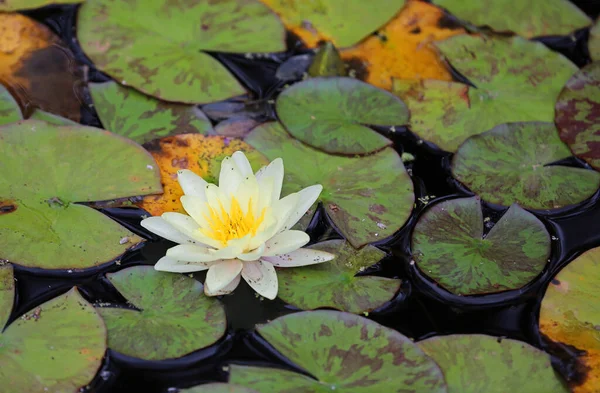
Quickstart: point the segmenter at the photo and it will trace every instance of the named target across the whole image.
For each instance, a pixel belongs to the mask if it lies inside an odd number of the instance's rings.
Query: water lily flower
[[[279,157],[254,174],[244,152],[238,151],[222,161],[218,185],[208,183],[199,176],[188,170],[178,171],[178,180],[184,192],[180,200],[188,215],[168,211],[159,217],[152,217],[142,220],[141,225],[155,234],[180,244],[169,249],[164,257],[155,264],[155,270],[184,273],[208,270],[204,287],[205,293],[210,296],[228,294],[236,288],[242,278],[258,293],[265,298],[274,299],[279,288],[275,267],[293,267],[315,264],[331,260],[335,256],[323,251],[301,248],[311,240],[305,232],[291,229],[312,205],[322,191],[322,185],[314,185],[280,199],[284,172],[283,162]]]

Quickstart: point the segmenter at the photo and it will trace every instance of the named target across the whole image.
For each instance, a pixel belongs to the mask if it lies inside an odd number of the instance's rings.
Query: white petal
[[[248,284],[260,295],[268,299],[273,300],[277,296],[278,288],[278,281],[276,271],[271,263],[260,261],[253,261],[251,262],[245,262],[241,275]]]
[[[193,244],[197,242],[193,239],[180,231],[162,218],[160,217],[150,217],[141,221],[140,225],[146,229],[159,236],[171,241],[182,244],[183,243]]]
[[[211,265],[207,273],[205,284],[205,293],[210,296],[215,296],[213,294],[218,292],[229,285],[235,279],[240,275],[243,267],[243,263],[236,259],[232,259],[228,260],[225,260]]]
[[[252,250],[257,248],[264,243],[274,235],[278,227],[278,223],[271,213],[268,208],[266,214],[265,212],[265,217],[258,230],[255,236],[251,238],[246,248]]]
[[[268,256],[273,256],[288,253],[298,249],[304,246],[310,241],[310,237],[305,232],[296,230],[288,230],[279,233],[266,242],[266,249],[263,255]]]
[[[204,179],[193,172],[189,170],[185,169],[178,171],[178,181],[185,195],[195,196],[206,200],[205,195],[205,190],[207,183]]]
[[[210,266],[211,263],[198,263],[179,261],[175,259],[165,256],[160,259],[154,266],[155,270],[162,271],[172,272],[177,273],[187,273],[207,270]]]
[[[272,190],[273,188],[274,181],[272,177],[268,177],[266,178],[262,178],[259,182],[259,194],[257,206],[257,211],[260,212],[264,208],[266,208],[272,205],[274,201],[272,198],[273,194]]]
[[[242,176],[245,177],[250,175],[254,175],[250,164],[247,158],[243,152],[241,151],[237,151],[233,153],[232,158],[235,162]]]
[[[260,187],[263,188],[267,179],[271,178],[273,182],[269,187],[272,193],[271,200],[274,201],[279,200],[283,181],[284,173],[283,159],[277,158],[270,163],[267,167],[263,168],[256,174],[256,178],[258,179]]]
[[[240,184],[238,188],[235,193],[235,196],[244,214],[248,212],[249,202],[255,217],[259,213],[258,209],[259,203],[259,187],[258,183],[253,175],[246,177]]]
[[[208,205],[211,207],[216,214],[222,217],[222,210],[224,209],[227,214],[230,210],[230,196],[225,194],[222,189],[213,184],[209,184],[206,190],[206,196]]]
[[[274,234],[278,232],[282,231],[282,229],[290,219],[290,217],[297,207],[300,202],[299,200],[300,196],[299,193],[293,193],[288,195],[282,199],[275,201],[271,207],[272,214],[277,220],[278,224]]]
[[[314,185],[303,189],[297,193],[299,195],[298,202],[294,209],[285,223],[279,230],[280,231],[286,230],[292,228],[315,202],[319,196],[323,188],[321,185]]]
[[[205,283],[204,290],[205,294],[208,296],[217,296],[230,294],[232,291],[236,289],[239,284],[241,280],[241,275],[239,275],[229,284],[223,288],[217,291],[212,291]]]
[[[316,264],[328,261],[334,259],[335,255],[324,251],[305,248],[302,248],[288,253],[275,256],[262,257],[261,259],[271,263],[275,266],[282,267],[295,267]]]
[[[209,262],[214,261],[220,259],[226,259],[215,255],[215,250],[209,249],[208,248],[194,245],[180,245],[168,249],[166,255],[171,258],[181,261],[194,262]]]
[[[263,254],[266,248],[265,244],[261,244],[261,245],[252,251],[238,255],[237,258],[244,261],[255,261],[260,258]]]
[[[206,240],[204,236],[199,232],[199,226],[195,220],[189,216],[180,213],[172,212],[166,212],[161,215],[163,219],[173,226],[173,227],[189,237],[195,240],[197,245],[209,245],[207,244],[202,244],[202,240]]]
[[[209,227],[206,217],[209,217],[208,206],[206,200],[199,197],[191,196],[187,195],[183,195],[180,199],[181,204],[189,216],[197,223],[199,227],[205,228]]]
[[[225,157],[221,163],[221,168],[219,178],[219,187],[228,196],[235,193],[240,184],[244,178],[237,165],[234,160],[230,157]]]

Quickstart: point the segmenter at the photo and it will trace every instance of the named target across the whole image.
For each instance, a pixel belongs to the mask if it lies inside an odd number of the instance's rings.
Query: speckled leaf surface
[[[201,110],[196,107],[189,105],[164,102],[143,94],[133,89],[121,86],[115,82],[109,82],[98,84],[90,84],[90,90],[96,110],[105,129],[133,140],[138,143],[144,143],[151,140],[171,135],[197,132],[206,133],[212,129],[211,123]]]
[[[60,4],[70,4],[81,3],[86,0],[4,0],[0,2],[0,12],[9,12],[21,10],[27,10],[39,8],[43,7],[47,5]]]
[[[281,354],[313,376],[316,380],[304,376],[288,378],[293,374],[274,369],[269,369],[270,379],[263,371],[258,379],[252,373],[252,368],[233,367],[230,374],[230,382],[256,389],[262,393],[289,392],[303,393],[332,391],[347,392],[416,392],[443,393],[447,392],[443,375],[437,365],[418,348],[410,339],[395,331],[371,321],[353,314],[322,310],[289,314],[257,328],[258,333]]]
[[[180,357],[213,344],[224,335],[226,327],[225,310],[217,300],[204,295],[202,283],[183,275],[156,271],[152,266],[137,266],[107,275],[108,279],[136,310],[132,309],[105,307],[98,309],[104,319],[108,329],[108,344],[110,348],[126,355],[147,360],[162,360]]]
[[[90,127],[77,126],[61,127],[38,121],[28,120],[0,127],[0,170],[3,174],[0,182],[0,257],[25,266],[49,269],[68,269],[92,267],[108,262],[143,240],[104,215],[88,207],[75,203],[118,198],[161,192],[158,170],[153,168],[156,164],[150,155],[139,146],[121,137]]]
[[[73,288],[67,293],[50,300],[31,310],[10,324],[0,336],[0,384],[4,393],[73,392],[77,392],[92,380],[101,366],[106,347],[106,329],[101,318],[90,304]]]
[[[482,134],[471,137],[460,147],[452,160],[452,175],[486,201],[506,206],[515,203],[530,209],[553,209],[578,203],[593,195],[600,184],[600,173],[590,170],[570,166],[550,165],[560,160],[570,157],[571,153],[565,144],[560,141],[556,128],[552,123],[531,122],[502,124]]]
[[[366,125],[405,125],[408,121],[408,110],[402,101],[390,93],[355,79],[346,77],[331,77],[329,78],[311,78],[296,84],[285,90],[280,94],[276,102],[276,108],[279,119],[293,136],[310,145],[327,152],[352,155],[369,153],[384,148],[392,143],[389,139],[371,129]]]
[[[542,222],[533,215],[516,205],[512,205],[484,238],[483,235],[483,219],[479,198],[473,197],[443,201],[430,207],[419,219],[412,235],[411,244],[413,257],[420,270],[447,290],[458,295],[471,295],[491,293],[520,288],[537,276],[545,266],[551,250],[550,237]]]
[[[600,61],[600,17],[595,23],[590,30],[589,36],[588,47],[590,55],[593,61]]]
[[[259,393],[259,392],[245,387],[236,385],[224,383],[207,383],[209,384],[200,385],[192,388],[184,389],[179,390],[180,393]]]
[[[512,32],[528,38],[539,36],[558,35],[567,35],[577,29],[585,27],[591,23],[590,19],[584,12],[571,2],[567,0],[553,0],[518,2],[507,0],[490,0],[486,1],[474,0],[434,0],[436,4],[449,10],[452,14],[477,26],[488,26],[497,31],[506,32]]]
[[[0,126],[21,120],[23,118],[18,104],[12,96],[4,86],[0,84]]]
[[[585,378],[572,386],[573,393],[594,393],[600,391],[600,331],[598,327],[600,323],[600,293],[598,289],[600,285],[600,246],[582,254],[562,269],[550,283],[543,298],[540,311],[540,332],[551,340],[574,347],[582,351],[578,359],[586,371]]]
[[[483,335],[449,335],[430,338],[418,343],[419,347],[428,355],[434,359],[443,371],[448,385],[448,393],[497,393],[516,392],[539,393],[568,393],[569,391],[552,368],[550,356],[542,351],[526,343],[520,341]]]
[[[221,100],[245,93],[245,89],[223,65],[204,51],[213,51],[237,53],[256,52],[275,52],[285,50],[284,29],[277,16],[257,0],[229,0],[211,1],[184,0],[173,2],[166,0],[97,0],[84,3],[78,13],[77,34],[83,49],[98,68],[107,73],[121,83],[129,85],[147,94],[169,101],[192,103],[205,103]]]
[[[47,123],[58,126],[69,126],[78,125],[80,124],[71,120],[39,109],[35,109],[28,119],[44,121]]]
[[[600,170],[600,61],[588,65],[576,73],[566,84],[560,94],[556,103],[556,114],[555,121],[561,140],[569,146],[573,154],[583,159],[596,169]]]
[[[289,135],[278,122],[264,124],[254,129],[248,136],[245,141],[262,153],[270,160],[281,157],[286,165],[286,173],[283,185],[283,195],[294,192],[315,184],[320,184],[324,187],[319,199],[323,204],[327,213],[335,225],[352,245],[356,247],[388,237],[402,227],[410,215],[414,202],[413,184],[399,156],[393,149],[389,148],[365,157],[346,157],[330,155],[309,147]]]
[[[380,261],[386,254],[382,251],[369,245],[359,250],[354,249],[350,244],[343,240],[330,240],[313,245],[308,248],[326,251],[336,255],[335,259],[326,263],[289,269],[278,269],[279,290],[278,297],[290,304],[301,309],[313,309],[326,307],[354,313],[362,313],[372,311],[391,299],[400,288],[401,280],[374,276],[354,276],[358,273]]]
[[[0,265],[0,332],[4,329],[12,310],[15,297],[15,285],[13,272],[13,268],[11,264]]]

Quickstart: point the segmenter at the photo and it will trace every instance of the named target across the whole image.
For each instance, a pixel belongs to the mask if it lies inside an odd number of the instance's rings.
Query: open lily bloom
[[[143,227],[162,237],[180,244],[168,250],[166,256],[160,259],[155,266],[156,270],[183,273],[208,270],[204,288],[206,294],[210,296],[226,294],[234,290],[242,278],[259,294],[269,299],[275,299],[278,289],[277,275],[274,267],[293,267],[315,264],[331,260],[335,256],[323,251],[301,248],[310,241],[306,232],[290,229],[305,213],[317,199],[322,189],[322,185],[314,185],[280,199],[284,171],[283,162],[279,157],[254,174],[244,153],[239,151],[222,161],[218,186],[208,183],[199,176],[188,170],[178,171],[178,180],[184,192],[181,202],[188,215],[171,212],[145,219],[140,223]]]

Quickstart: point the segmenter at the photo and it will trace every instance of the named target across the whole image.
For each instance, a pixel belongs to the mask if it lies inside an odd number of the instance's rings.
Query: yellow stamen
[[[241,238],[249,234],[255,235],[260,225],[264,219],[266,209],[264,207],[259,216],[255,217],[252,207],[252,199],[249,200],[246,214],[244,214],[236,198],[232,195],[231,200],[231,205],[228,213],[220,202],[220,214],[215,211],[209,204],[208,206],[210,217],[203,215],[210,227],[200,229],[204,235],[220,242],[225,246],[229,240]]]

